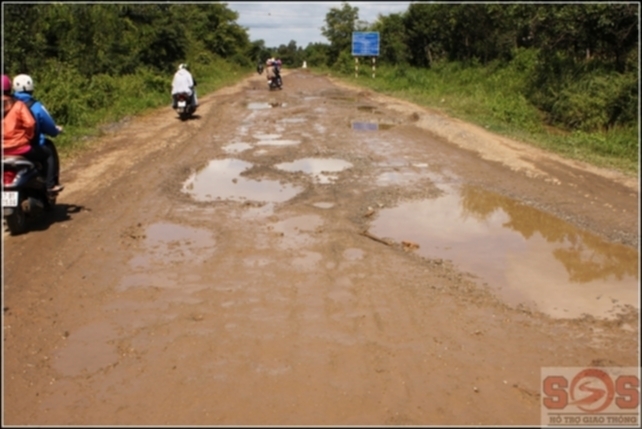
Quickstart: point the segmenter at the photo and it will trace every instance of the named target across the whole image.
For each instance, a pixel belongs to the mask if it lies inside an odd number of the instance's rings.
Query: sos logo
[[[603,369],[593,368],[580,370],[569,382],[569,377],[564,375],[548,375],[543,378],[542,387],[542,406],[551,411],[560,411],[565,410],[577,415],[578,411],[592,414],[609,411],[617,411],[622,412],[635,410],[640,406],[639,387],[639,377],[631,373],[613,376]]]

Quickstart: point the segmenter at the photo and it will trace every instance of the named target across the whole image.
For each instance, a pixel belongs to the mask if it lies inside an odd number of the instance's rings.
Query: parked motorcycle
[[[26,232],[28,220],[35,218],[54,208],[56,203],[56,194],[49,194],[47,190],[45,173],[41,164],[32,162],[20,156],[4,156],[2,161],[3,167],[3,193],[2,197],[3,215],[12,236]]]
[[[191,100],[191,96],[187,93],[179,93],[174,95],[174,100],[175,108],[181,120],[186,120],[192,115],[193,115],[196,109]]]

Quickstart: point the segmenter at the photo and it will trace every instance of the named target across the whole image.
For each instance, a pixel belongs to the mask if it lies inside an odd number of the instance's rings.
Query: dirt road
[[[181,123],[169,107],[126,123],[103,138],[92,151],[63,166],[64,191],[54,214],[24,235],[4,238],[4,425],[215,425],[540,424],[540,371],[542,367],[639,366],[638,180],[552,156],[411,104],[344,86],[302,70],[284,75],[284,90],[269,92],[262,76],[256,75],[238,85],[201,98],[197,119]]]

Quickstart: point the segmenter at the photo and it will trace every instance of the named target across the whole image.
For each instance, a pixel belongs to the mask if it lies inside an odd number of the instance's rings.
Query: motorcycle
[[[191,96],[187,93],[179,93],[174,95],[175,108],[181,120],[186,120],[195,112],[196,108],[193,104],[191,100]]]
[[[35,218],[47,211],[51,211],[55,207],[57,195],[48,193],[47,190],[45,173],[41,164],[32,162],[20,156],[10,156],[3,156],[3,192],[2,196],[3,216],[12,235],[18,235],[26,232],[28,220]]]
[[[280,76],[275,76],[268,79],[268,84],[269,90],[279,89],[280,91],[282,88],[282,81]]]

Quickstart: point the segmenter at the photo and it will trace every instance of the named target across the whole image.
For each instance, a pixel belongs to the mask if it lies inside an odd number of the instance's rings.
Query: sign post
[[[366,56],[372,57],[372,78],[375,78],[375,68],[376,58],[379,54],[380,42],[379,32],[352,32],[352,54],[355,58],[355,78],[358,74],[358,56],[368,57]]]

